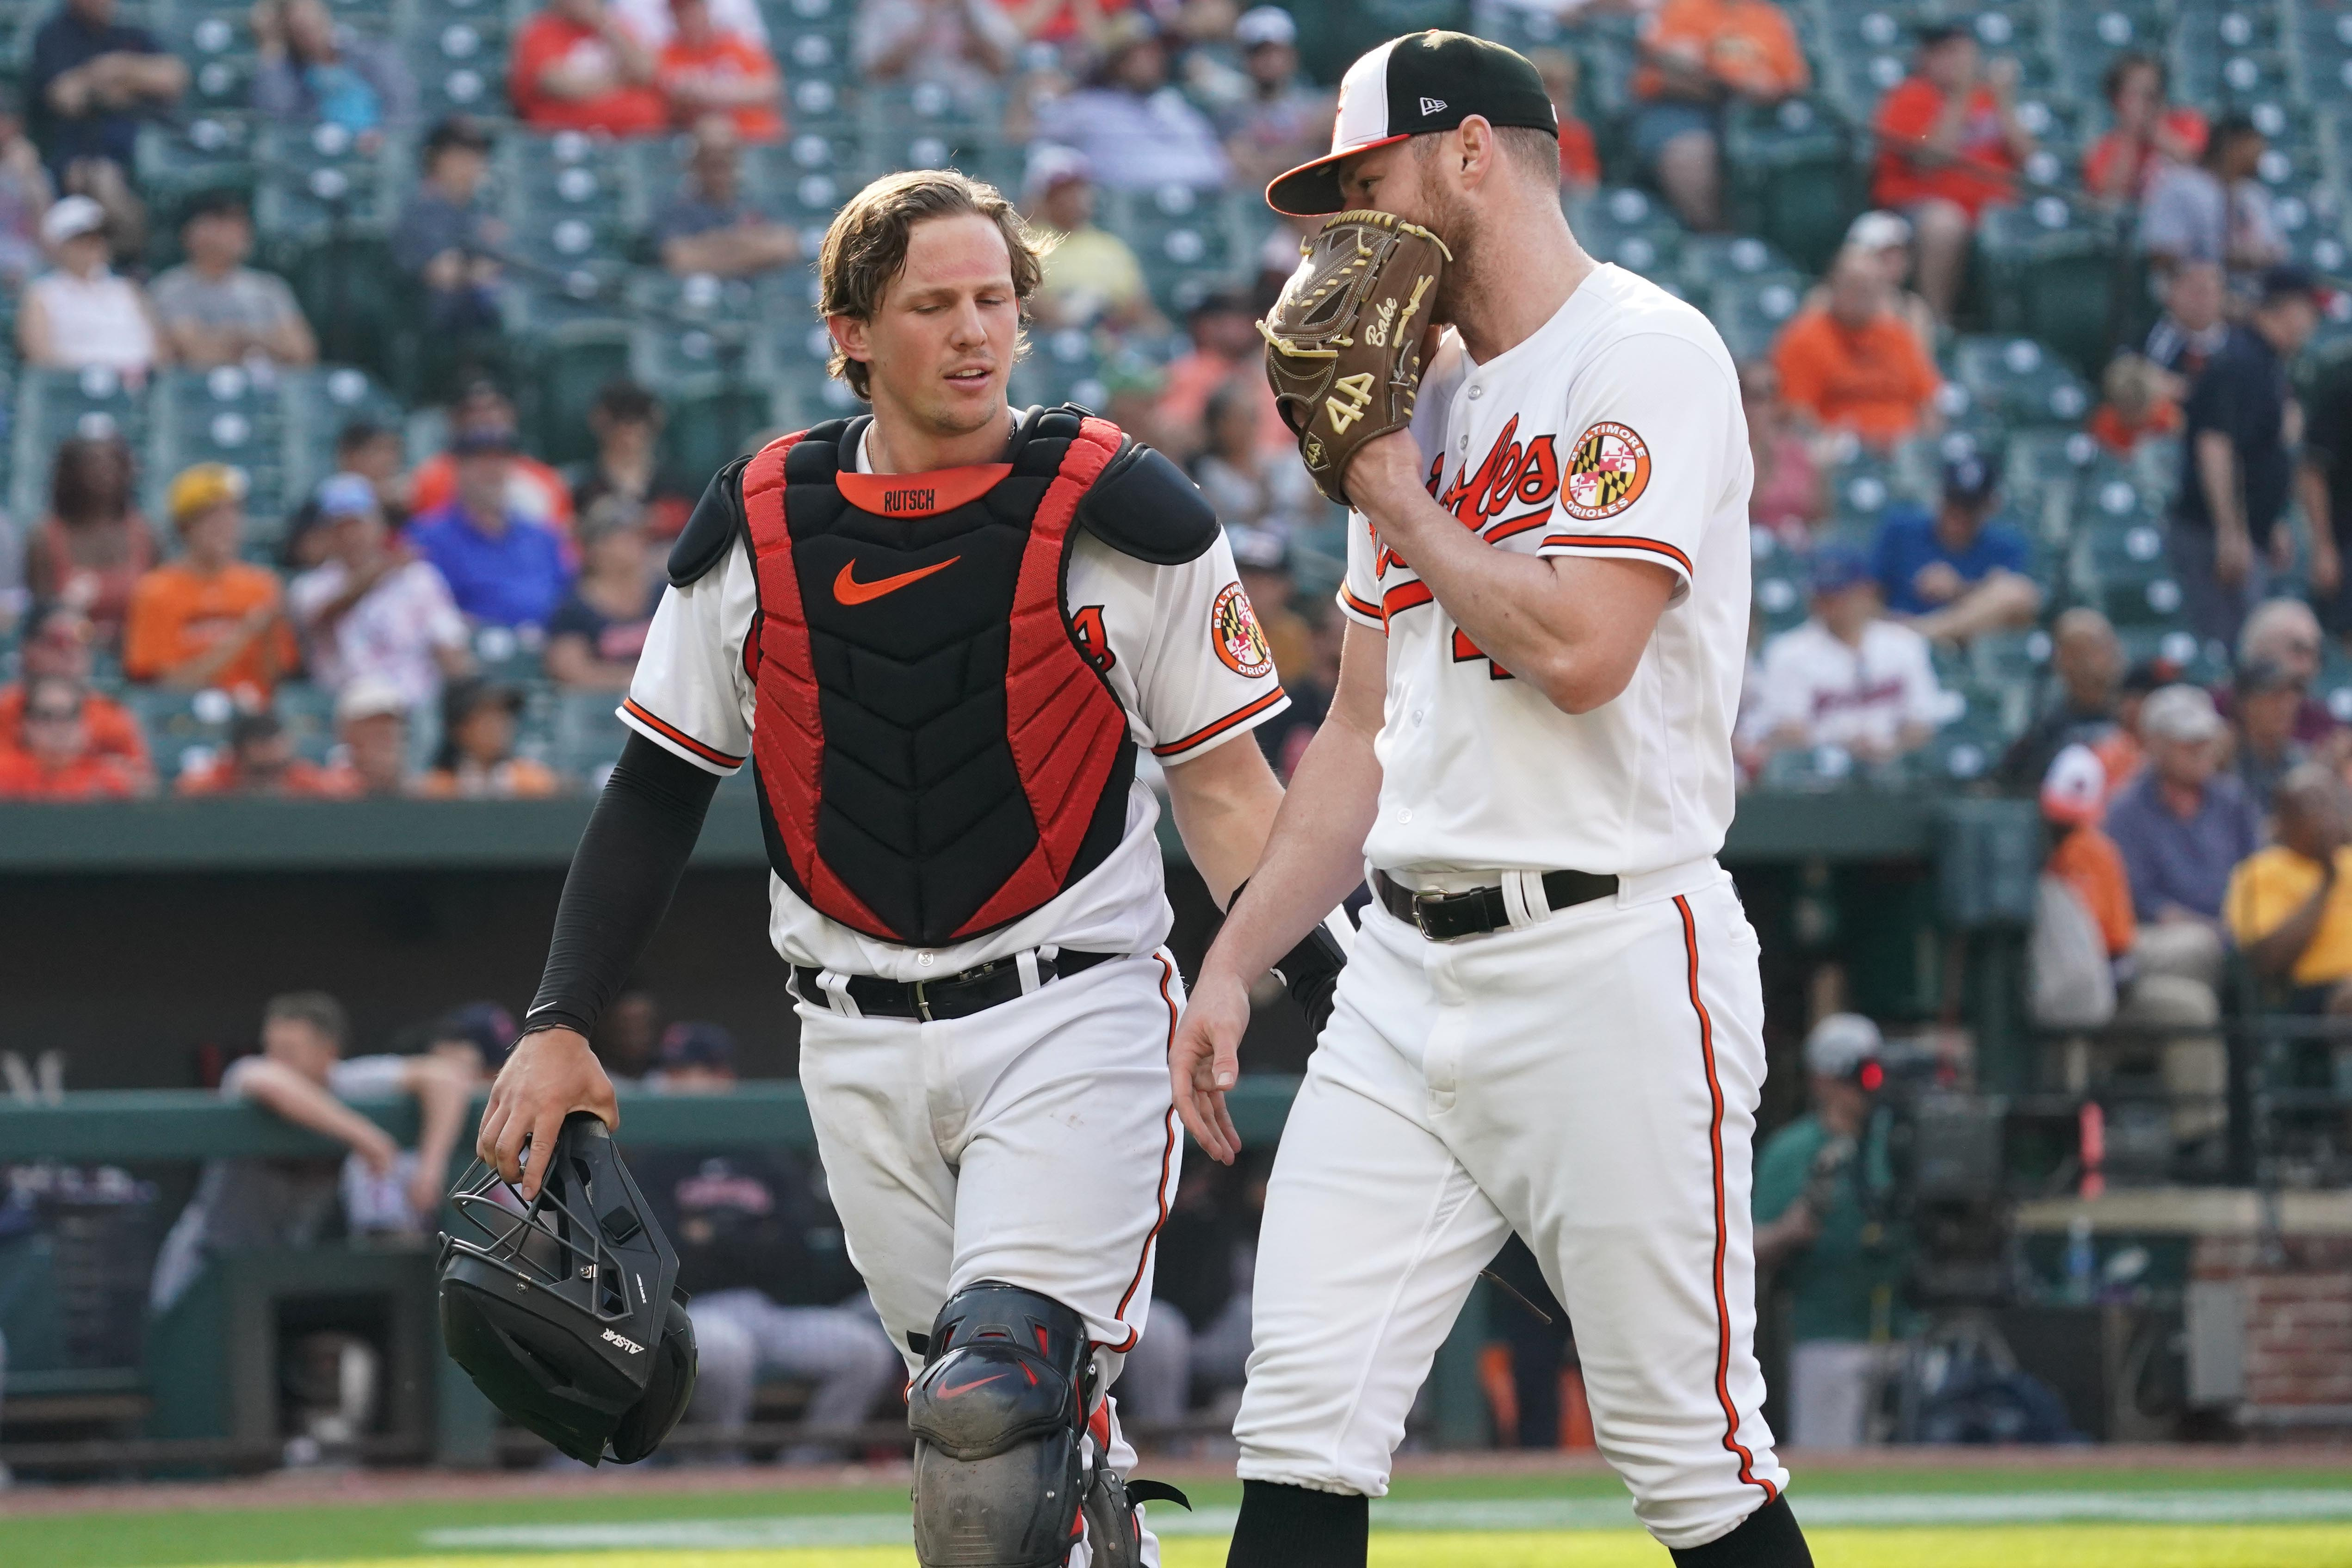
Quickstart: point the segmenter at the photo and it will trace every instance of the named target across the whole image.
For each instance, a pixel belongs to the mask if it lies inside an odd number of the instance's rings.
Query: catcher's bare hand
[[[492,1085],[478,1136],[477,1154],[509,1182],[515,1182],[526,1201],[537,1196],[545,1167],[544,1158],[534,1158],[526,1170],[523,1151],[526,1141],[535,1153],[552,1150],[565,1117],[574,1111],[589,1112],[617,1132],[618,1112],[611,1082],[583,1037],[569,1029],[556,1028],[528,1034],[519,1042]]]
[[[1231,1165],[1242,1146],[1226,1106],[1225,1092],[1236,1082],[1238,1048],[1252,1015],[1247,988],[1230,975],[1206,972],[1190,994],[1169,1055],[1173,1100],[1186,1128],[1206,1154],[1222,1164]]]

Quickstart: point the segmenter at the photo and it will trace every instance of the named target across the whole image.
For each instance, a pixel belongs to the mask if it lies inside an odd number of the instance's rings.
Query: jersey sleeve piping
[[[746,758],[729,754],[698,740],[649,711],[632,698],[625,698],[616,714],[624,723],[656,743],[709,771],[728,776],[738,770]]]
[[[1214,744],[1254,727],[1288,706],[1287,694],[1278,686],[1240,708],[1174,741],[1152,747],[1153,756],[1166,761],[1181,760],[1213,747]]]
[[[1680,549],[1665,542],[1635,536],[1570,534],[1549,534],[1539,542],[1538,554],[1630,555],[1637,559],[1661,559],[1671,563],[1686,581],[1696,575],[1689,557]]]
[[[1342,612],[1350,619],[1378,630],[1385,631],[1385,622],[1379,606],[1357,597],[1343,582],[1336,597],[1336,601]]]

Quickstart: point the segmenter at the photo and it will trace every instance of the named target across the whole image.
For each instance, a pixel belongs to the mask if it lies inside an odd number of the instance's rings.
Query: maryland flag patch
[[[1271,651],[1249,599],[1239,581],[1227,584],[1216,597],[1211,612],[1212,643],[1220,660],[1236,674],[1254,679],[1270,674],[1275,666]]]
[[[1562,478],[1560,508],[1579,520],[1590,522],[1610,517],[1630,507],[1643,493],[1651,473],[1651,456],[1643,441],[1632,428],[1614,421],[1594,423],[1577,439]]]

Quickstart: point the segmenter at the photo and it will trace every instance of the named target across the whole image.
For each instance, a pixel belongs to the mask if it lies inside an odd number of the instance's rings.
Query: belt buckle
[[[1434,941],[1446,939],[1436,935],[1430,929],[1428,910],[1442,902],[1444,895],[1417,892],[1412,895],[1412,918],[1416,928],[1425,940]]]

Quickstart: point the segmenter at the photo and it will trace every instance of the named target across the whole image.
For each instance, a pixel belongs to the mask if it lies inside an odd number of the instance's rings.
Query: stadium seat
[[[2077,425],[2092,410],[2092,397],[2079,377],[2041,343],[2028,337],[1995,338],[1959,339],[1952,345],[1950,374],[1986,411],[2013,425],[2058,424]]]
[[[1685,232],[1663,200],[1634,187],[1605,188],[1569,206],[1568,218],[1580,246],[1598,260],[1612,262],[1654,280],[1673,280]]]
[[[1708,297],[1707,310],[1736,361],[1768,356],[1776,339],[1801,307],[1805,291],[1801,278],[1787,274],[1765,274],[1753,277],[1718,279]]]
[[[527,434],[525,445],[535,455],[554,465],[584,460],[594,455],[594,444],[585,419],[599,389],[610,380],[632,373],[632,343],[637,329],[625,319],[583,319],[553,326],[536,335],[530,350],[532,371],[519,390],[519,413]]]
[[[186,769],[207,763],[226,746],[228,726],[237,709],[229,694],[216,689],[185,692],[151,686],[125,686],[119,696],[139,722],[146,737],[157,773],[166,789]]]
[[[2118,332],[2118,311],[2137,308],[2137,269],[2123,245],[2114,217],[2058,195],[2043,194],[2019,204],[1988,208],[1978,227],[1979,293],[1992,329],[2041,340],[2087,377],[2098,373]]]
[[[1826,99],[1793,99],[1773,106],[1738,107],[1727,112],[1723,150],[1726,204],[1735,227],[1766,240],[1816,271],[1827,266],[1864,200],[1862,175],[1866,164],[1859,156],[1855,138]]]
[[[138,452],[146,438],[147,388],[99,367],[81,371],[28,370],[17,373],[10,507],[14,517],[37,519],[47,511],[47,486],[55,448],[71,435],[96,438],[120,435]]]
[[[373,232],[392,219],[385,163],[390,142],[372,149],[341,125],[323,122],[306,127],[265,127],[257,138],[255,157],[261,172],[256,194],[254,217],[257,231],[276,242],[306,241],[325,235],[349,235],[356,225]]]
[[[284,416],[282,391],[275,377],[258,378],[238,366],[223,366],[205,371],[172,371],[158,375],[150,407],[151,434],[142,475],[149,489],[160,491],[173,475],[196,463],[219,462],[242,471],[247,478],[247,545],[274,546],[292,499],[288,493],[288,423]]]
[[[562,775],[594,785],[618,758],[630,731],[616,716],[617,697],[613,693],[556,690],[546,702],[546,762]]]

